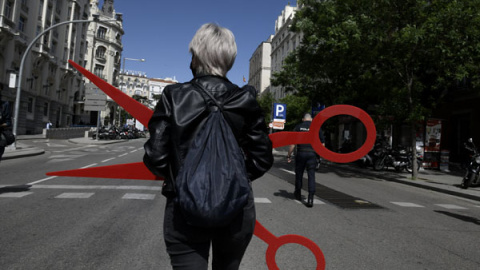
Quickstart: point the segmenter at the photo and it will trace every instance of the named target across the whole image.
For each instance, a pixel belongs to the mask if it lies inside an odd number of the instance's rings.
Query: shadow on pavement
[[[9,186],[1,187],[0,190],[0,194],[7,193],[18,192],[22,192],[30,190],[31,186],[32,185],[18,185],[16,186]]]

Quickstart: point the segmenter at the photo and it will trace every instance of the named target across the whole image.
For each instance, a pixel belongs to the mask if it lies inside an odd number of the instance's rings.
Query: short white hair
[[[195,68],[198,74],[211,75],[226,77],[227,72],[232,68],[237,54],[237,47],[233,33],[228,29],[212,23],[208,23],[201,26],[197,31],[189,45],[189,51],[196,60],[193,63],[193,68]]]

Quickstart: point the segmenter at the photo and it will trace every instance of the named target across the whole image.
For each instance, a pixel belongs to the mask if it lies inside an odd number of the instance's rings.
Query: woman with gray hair
[[[253,193],[249,195],[248,201],[238,215],[227,225],[216,228],[207,228],[191,226],[185,219],[175,201],[176,194],[173,182],[184,162],[190,146],[197,133],[205,123],[210,112],[210,102],[198,88],[202,88],[210,93],[223,107],[223,113],[228,122],[237,141],[245,156],[245,165],[249,180],[252,181],[262,176],[273,165],[272,145],[269,139],[263,113],[256,99],[256,90],[250,86],[238,87],[225,77],[236,59],[237,49],[234,36],[231,31],[215,24],[204,24],[196,33],[188,47],[192,57],[190,67],[194,77],[191,81],[172,85],[166,87],[149,123],[150,138],[145,145],[144,163],[153,173],[165,179],[162,189],[162,194],[167,197],[164,220],[164,238],[173,269],[207,269],[210,246],[212,250],[212,269],[238,269],[242,258],[253,235],[255,223],[255,213]]]

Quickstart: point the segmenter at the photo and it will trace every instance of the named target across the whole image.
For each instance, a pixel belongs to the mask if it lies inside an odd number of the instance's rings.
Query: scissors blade
[[[163,180],[163,179],[151,173],[142,161],[136,163],[118,164],[114,165],[88,168],[60,171],[46,173],[46,175],[53,176],[81,177],[98,178],[122,179],[143,180]]]

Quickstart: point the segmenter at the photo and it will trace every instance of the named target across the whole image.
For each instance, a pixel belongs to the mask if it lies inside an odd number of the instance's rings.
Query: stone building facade
[[[2,97],[12,104],[12,116],[17,95],[15,87],[9,87],[10,78],[12,74],[17,77],[17,86],[21,60],[29,45],[33,44],[32,48],[28,53],[24,63],[18,111],[18,119],[13,119],[17,124],[17,134],[40,134],[49,120],[57,127],[72,125],[74,116],[73,107],[75,93],[81,89],[83,84],[82,78],[68,65],[67,60],[71,59],[82,65],[84,64],[84,56],[86,44],[87,23],[82,23],[62,25],[47,32],[33,45],[34,39],[47,29],[61,22],[72,20],[85,20],[89,18],[90,8],[88,0],[67,1],[63,0],[0,0],[0,81]]]

